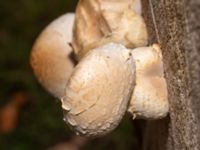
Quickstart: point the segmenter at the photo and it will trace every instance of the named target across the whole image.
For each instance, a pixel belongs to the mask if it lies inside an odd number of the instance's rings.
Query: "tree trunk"
[[[170,112],[168,117],[164,119],[156,121],[147,121],[145,129],[143,131],[143,150],[200,150],[200,0],[142,0],[144,17],[148,28],[149,38],[150,36],[149,43],[160,43],[163,53],[165,75],[168,86],[168,92],[170,107]]]

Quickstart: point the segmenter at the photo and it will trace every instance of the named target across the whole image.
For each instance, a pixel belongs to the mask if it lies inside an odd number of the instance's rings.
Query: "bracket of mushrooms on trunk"
[[[134,119],[140,118],[145,119],[159,119],[164,117],[168,114],[169,108],[167,94],[167,87],[164,75],[162,59],[162,52],[158,44],[154,44],[147,46],[148,37],[145,23],[141,15],[141,5],[139,0],[79,0],[75,13],[68,13],[63,15],[55,20],[47,26],[37,39],[31,51],[31,65],[38,80],[48,92],[61,100],[64,117],[64,121],[75,130],[77,134],[93,137],[105,135],[115,129],[119,124],[126,112],[130,113]]]

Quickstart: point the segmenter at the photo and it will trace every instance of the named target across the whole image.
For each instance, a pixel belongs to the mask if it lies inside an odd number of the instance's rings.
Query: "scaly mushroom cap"
[[[133,57],[136,63],[136,85],[134,89],[130,104],[128,110],[133,116],[134,118],[157,119],[162,118],[166,116],[169,110],[167,94],[167,89],[166,82],[164,77],[163,70],[162,56],[161,51],[158,45],[154,44],[153,46],[149,47],[144,47],[133,49],[132,54]]]
[[[74,128],[77,132],[86,136],[98,136],[103,135],[113,130],[118,125],[124,114],[127,109],[128,104],[134,87],[135,77],[135,67],[133,59],[131,55],[131,51],[127,49],[123,46],[119,44],[112,43],[107,45],[97,48],[89,52],[79,63],[76,67],[67,85],[65,97],[62,100],[62,106],[64,110],[65,118],[66,122]]]
[[[72,49],[69,44],[72,40],[72,31],[74,20],[74,14],[72,14],[68,13],[60,17],[55,20],[49,25],[44,30],[37,39],[32,49],[31,58],[31,65],[35,74],[39,81],[45,88],[46,90],[52,94],[57,97],[62,97],[64,94],[64,89],[74,67],[74,64],[70,57],[71,52],[72,54]]]
[[[77,7],[76,11],[76,15],[74,27],[74,33],[73,40],[72,44],[76,54],[77,54],[79,59],[85,55],[88,51],[94,48],[98,47],[107,43],[114,42],[122,44],[129,48],[133,48],[146,45],[147,43],[147,33],[145,24],[141,16],[133,10],[134,0],[80,0]]]

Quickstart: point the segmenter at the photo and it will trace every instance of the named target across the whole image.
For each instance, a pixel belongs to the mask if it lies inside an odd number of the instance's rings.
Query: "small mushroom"
[[[64,119],[68,124],[74,128],[77,133],[87,136],[98,136],[103,135],[115,129],[121,120],[127,109],[130,98],[134,87],[135,77],[135,64],[131,55],[131,51],[127,49],[122,45],[118,44],[111,43],[92,50],[84,57],[81,60],[76,67],[67,85],[66,89],[65,96],[62,100],[62,107],[64,110]]]
[[[44,30],[37,39],[32,49],[31,56],[31,65],[35,74],[39,81],[45,88],[45,89],[56,97],[60,98],[60,97],[64,96],[64,89],[69,78],[73,70],[74,66],[74,64],[70,56],[72,52],[72,48],[71,48],[70,44],[72,40],[72,31],[74,20],[74,14],[72,13],[68,13],[64,15],[63,15],[55,20],[49,25]]]
[[[157,119],[162,118],[166,116],[169,110],[166,81],[164,77],[163,70],[162,56],[160,48],[157,44],[153,44],[155,45],[148,47],[144,47],[133,49],[132,54],[136,64],[136,83],[131,100],[128,110],[133,116],[134,118]]]
[[[122,44],[128,48],[133,48],[147,45],[147,33],[146,26],[142,18],[139,14],[135,12],[133,6],[135,5],[133,0],[80,0],[77,7],[75,20],[74,27],[74,34],[72,44],[76,54],[77,54],[79,59],[83,57],[88,51],[94,48],[98,47],[107,43],[113,42]]]

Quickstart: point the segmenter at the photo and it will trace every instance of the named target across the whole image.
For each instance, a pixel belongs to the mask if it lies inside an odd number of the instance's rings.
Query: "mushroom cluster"
[[[155,119],[164,118],[167,114],[169,109],[167,95],[167,89],[163,71],[162,55],[161,50],[158,44],[153,44],[152,46],[146,47],[148,39],[146,26],[141,15],[141,5],[139,0],[79,0],[75,14],[68,13],[60,17],[47,26],[37,39],[32,49],[31,56],[31,65],[36,76],[45,89],[53,95],[61,100],[64,117],[65,122],[71,126],[77,134],[88,136],[102,136],[114,130],[118,125],[126,112],[129,112],[134,118]]]

